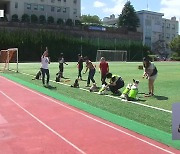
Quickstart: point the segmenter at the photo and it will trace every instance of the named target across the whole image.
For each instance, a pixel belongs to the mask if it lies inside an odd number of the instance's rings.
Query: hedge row
[[[63,52],[67,61],[76,61],[77,59],[77,54],[81,53],[82,50],[83,57],[84,56],[88,56],[91,60],[95,60],[97,51],[98,49],[115,50],[113,49],[122,50],[127,50],[128,52],[128,60],[138,61],[143,59],[141,58],[146,55],[146,50],[147,52],[148,48],[144,46],[142,46],[142,43],[137,41],[135,42],[127,40],[116,40],[116,46],[114,40],[103,39],[93,38],[95,39],[89,38],[80,38],[68,35],[58,32],[52,32],[44,30],[15,30],[11,31],[7,30],[3,29],[5,30],[0,30],[0,49],[5,49],[13,47],[18,47],[19,49],[19,61],[39,61],[40,57],[46,46],[48,47],[50,55],[52,61],[57,61],[58,57],[59,56],[61,52]]]

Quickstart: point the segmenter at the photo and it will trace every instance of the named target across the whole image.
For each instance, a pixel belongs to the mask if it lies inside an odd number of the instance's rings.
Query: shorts
[[[151,80],[155,80],[157,78],[157,74],[153,76],[150,76],[149,79]]]

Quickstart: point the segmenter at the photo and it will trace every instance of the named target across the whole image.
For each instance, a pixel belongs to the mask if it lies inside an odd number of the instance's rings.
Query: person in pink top
[[[106,79],[106,75],[109,71],[109,67],[108,62],[107,63],[104,57],[101,57],[99,67],[99,72],[101,73],[101,77],[102,85],[107,83],[105,81]]]

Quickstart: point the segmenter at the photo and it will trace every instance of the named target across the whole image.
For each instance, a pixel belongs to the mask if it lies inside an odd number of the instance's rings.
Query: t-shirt
[[[83,59],[81,57],[78,62],[78,68],[83,68]]]
[[[104,74],[108,73],[108,70],[109,66],[107,62],[101,62],[99,66],[100,69],[102,74]]]
[[[63,56],[59,61],[59,63],[64,63],[65,62]]]
[[[151,63],[149,67],[146,69],[146,74],[147,72],[149,76],[153,76],[157,74],[157,72],[158,72],[156,67],[155,67],[154,63]]]
[[[42,55],[41,60],[41,68],[46,69],[48,69],[49,59],[48,57],[43,57]]]

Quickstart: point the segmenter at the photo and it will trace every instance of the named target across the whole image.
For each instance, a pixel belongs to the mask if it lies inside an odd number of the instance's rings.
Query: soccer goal
[[[98,61],[102,58],[100,57],[106,57],[104,58],[108,61],[127,61],[127,51],[119,50],[97,50],[96,61]]]
[[[0,52],[0,70],[2,71],[9,70],[13,70],[17,72],[18,72],[18,48],[12,48],[8,49],[2,50]]]

